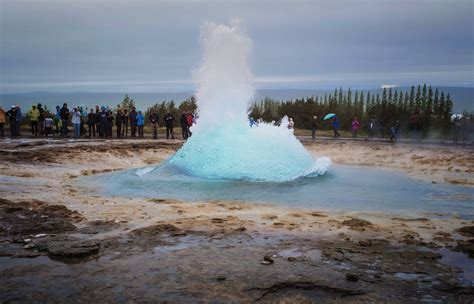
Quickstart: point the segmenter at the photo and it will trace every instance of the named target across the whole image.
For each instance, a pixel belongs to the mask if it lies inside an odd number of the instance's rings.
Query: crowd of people
[[[118,108],[114,111],[105,106],[92,108],[88,111],[80,106],[70,109],[66,103],[56,106],[55,113],[51,113],[39,103],[34,105],[24,114],[19,105],[14,105],[6,112],[0,105],[0,136],[5,136],[5,126],[8,121],[12,138],[21,136],[21,130],[20,126],[24,118],[28,117],[30,124],[32,136],[55,136],[68,137],[70,130],[67,126],[72,125],[72,137],[77,138],[114,138],[113,130],[115,125],[115,138],[144,138],[145,128],[145,116],[147,116],[151,128],[152,138],[157,139],[161,120],[157,112],[151,111],[148,115],[132,106],[130,110]],[[367,123],[367,138],[372,139],[386,138],[385,131],[389,131],[389,139],[396,142],[400,141],[401,129],[400,120],[396,120],[390,127],[384,126],[380,120],[371,117]],[[415,112],[409,117],[408,126],[408,139],[413,142],[421,142],[423,137],[423,121],[419,112]],[[466,131],[471,124],[469,118],[459,114],[454,114],[452,120],[453,124],[454,144],[461,140],[466,141]],[[192,135],[190,127],[196,123],[196,116],[191,111],[183,111],[179,120],[182,139],[186,140]],[[166,139],[172,139],[177,138],[174,132],[175,118],[172,113],[168,112],[163,116],[162,121],[166,129]],[[340,137],[341,124],[337,115],[332,114],[329,121],[335,139]],[[357,138],[363,124],[355,116],[349,128],[353,138]],[[312,138],[315,139],[320,121],[317,116],[314,116],[311,123]],[[257,126],[264,121],[261,117],[257,120],[250,117],[249,121],[250,127]],[[295,123],[292,118],[288,118],[288,129],[295,129]],[[272,123],[280,125],[281,121]]]
[[[87,113],[87,109],[80,107],[74,107],[70,110],[66,102],[61,106],[57,105],[54,113],[46,111],[40,103],[33,105],[24,115],[19,105],[13,105],[7,112],[0,106],[0,136],[5,136],[5,125],[8,121],[12,138],[21,136],[21,131],[20,127],[22,122],[26,117],[29,119],[32,136],[53,136],[58,135],[62,137],[69,137],[69,126],[72,125],[72,136],[75,138],[87,137],[88,138],[114,138],[113,130],[115,125],[115,138],[144,138],[145,128],[145,113],[133,107],[129,110],[120,108],[114,111],[105,106],[92,108]],[[195,117],[190,111],[183,111],[180,120],[182,132],[182,138],[187,139],[192,135],[190,128],[196,121]],[[176,139],[174,131],[175,117],[169,112],[163,116],[163,123],[166,128],[166,139]],[[151,132],[154,139],[158,139],[158,130],[160,126],[160,118],[156,112],[150,112],[148,119],[151,126]]]

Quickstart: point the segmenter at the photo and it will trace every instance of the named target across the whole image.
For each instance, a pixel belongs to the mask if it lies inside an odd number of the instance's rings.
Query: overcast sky
[[[206,1],[178,0],[163,1],[141,0],[0,0],[0,92],[51,91],[139,92],[180,91],[192,89],[191,70],[199,63],[201,52],[199,45],[199,27],[203,22],[228,23],[233,18],[240,18],[253,42],[252,69],[256,77],[256,86],[262,88],[332,88],[339,85],[357,88],[373,88],[385,84],[406,85],[426,82],[435,85],[474,86],[474,12],[472,0],[414,1],[355,0],[303,1],[294,0],[244,1],[210,0]]]

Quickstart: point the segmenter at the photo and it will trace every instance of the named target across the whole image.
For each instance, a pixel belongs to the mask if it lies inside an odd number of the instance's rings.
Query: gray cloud
[[[344,85],[377,86],[386,83],[406,84],[428,82],[439,85],[473,85],[474,51],[473,1],[441,1],[437,0],[405,1],[369,0],[361,1],[169,1],[55,0],[0,0],[0,91],[62,90],[123,91],[185,90],[192,88],[191,71],[200,61],[199,26],[206,21],[225,23],[236,17],[241,19],[254,43],[252,66],[260,87],[310,87]]]

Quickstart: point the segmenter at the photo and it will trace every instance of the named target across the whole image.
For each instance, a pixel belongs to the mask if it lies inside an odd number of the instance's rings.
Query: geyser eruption
[[[236,20],[229,26],[208,23],[201,27],[201,43],[203,50],[203,60],[194,75],[198,84],[198,89],[196,94],[199,113],[197,124],[192,127],[193,134],[183,146],[167,163],[190,175],[215,179],[247,180],[258,181],[289,181],[304,176],[324,174],[330,164],[329,158],[313,159],[284,123],[279,127],[268,124],[261,124],[257,127],[250,127],[248,120],[248,106],[254,95],[253,78],[248,61],[252,43],[241,29]]]

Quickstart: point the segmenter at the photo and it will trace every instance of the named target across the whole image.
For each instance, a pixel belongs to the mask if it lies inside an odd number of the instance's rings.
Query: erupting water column
[[[248,106],[254,95],[253,78],[247,59],[253,43],[241,29],[237,20],[229,26],[207,23],[201,27],[201,42],[203,50],[203,57],[201,65],[195,72],[195,78],[198,84],[196,96],[198,105],[199,117],[197,124],[192,127],[193,135],[174,156],[167,161],[166,165],[171,165],[190,175],[214,179],[224,179],[280,182],[293,180],[303,176],[324,174],[330,164],[330,160],[326,157],[314,160],[284,123],[280,128],[269,124],[261,124],[257,127],[250,127],[248,121]]]

